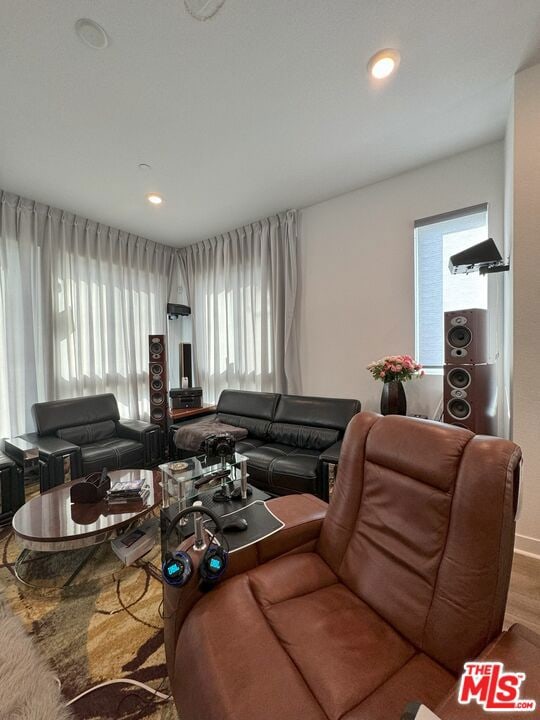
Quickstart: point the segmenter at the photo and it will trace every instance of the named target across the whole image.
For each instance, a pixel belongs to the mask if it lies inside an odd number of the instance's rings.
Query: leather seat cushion
[[[250,451],[263,445],[265,441],[255,437],[249,436],[242,440],[236,442],[236,451],[241,454],[245,454]]]
[[[320,452],[316,450],[295,447],[279,443],[267,443],[251,450],[247,448],[244,453],[248,458],[248,468],[251,478],[256,482],[263,483],[271,489],[283,490],[302,493],[314,491],[317,474]]]
[[[279,558],[224,583],[197,603],[181,630],[177,646],[175,692],[181,715],[209,720],[274,720],[281,717],[291,720],[339,720],[388,720],[399,716],[407,701],[417,699],[433,704],[441,700],[456,679],[420,653],[344,585],[338,579],[322,559],[314,553],[302,553]],[[260,667],[270,667],[272,672],[260,674]],[[398,708],[394,716],[387,711],[393,707]]]
[[[88,473],[100,471],[104,466],[111,470],[134,467],[142,467],[144,464],[144,449],[142,444],[132,440],[121,438],[112,438],[110,439],[88,444],[81,446],[81,451],[83,466],[83,472]]]

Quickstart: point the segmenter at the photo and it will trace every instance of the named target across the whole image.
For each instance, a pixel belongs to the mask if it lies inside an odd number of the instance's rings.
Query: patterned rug
[[[57,589],[72,573],[88,550],[47,555],[32,556],[34,560],[21,568],[25,577],[40,585],[39,590],[27,587],[15,579],[14,567],[20,548],[10,528],[0,532],[0,591],[12,610],[21,620],[37,644],[39,650],[61,682],[63,695],[67,701],[94,685],[104,681],[119,678],[129,678],[141,681],[164,693],[169,694],[163,644],[163,624],[160,615],[162,592],[160,577],[160,551],[158,542],[151,552],[131,567],[124,567],[113,553],[108,543],[100,546],[68,588]],[[83,720],[177,720],[173,702],[157,703],[151,694],[131,686],[112,685],[93,692],[72,706],[76,718]]]

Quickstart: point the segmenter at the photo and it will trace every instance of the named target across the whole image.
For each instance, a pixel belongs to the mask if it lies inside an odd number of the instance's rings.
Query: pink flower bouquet
[[[384,382],[399,381],[406,381],[414,378],[423,376],[424,372],[421,364],[417,363],[410,355],[396,355],[394,356],[386,356],[369,364],[367,368],[376,380],[380,380]]]

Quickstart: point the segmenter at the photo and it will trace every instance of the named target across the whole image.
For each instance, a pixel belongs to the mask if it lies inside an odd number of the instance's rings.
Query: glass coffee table
[[[270,498],[269,494],[248,485],[247,457],[236,452],[233,456],[226,458],[208,457],[204,455],[163,464],[158,467],[162,473],[162,497],[161,516],[162,550],[165,534],[170,522],[178,512],[190,506],[197,500],[202,502],[203,506],[211,510],[219,517],[227,515],[256,501],[264,501]],[[188,517],[180,521],[177,529],[179,536],[187,537],[193,533],[193,517]]]

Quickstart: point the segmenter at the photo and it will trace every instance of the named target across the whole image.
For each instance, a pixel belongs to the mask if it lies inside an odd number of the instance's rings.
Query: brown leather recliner
[[[269,506],[285,523],[285,528],[268,539],[231,555],[228,579],[207,595],[200,594],[195,576],[183,589],[165,588],[165,637],[168,669],[176,705],[183,720],[398,720],[407,702],[418,699],[433,709],[449,693],[466,660],[476,657],[501,631],[512,559],[520,450],[514,443],[442,424],[409,418],[361,413],[351,421],[344,440],[334,495],[329,506],[312,496],[288,496],[269,501]]]

